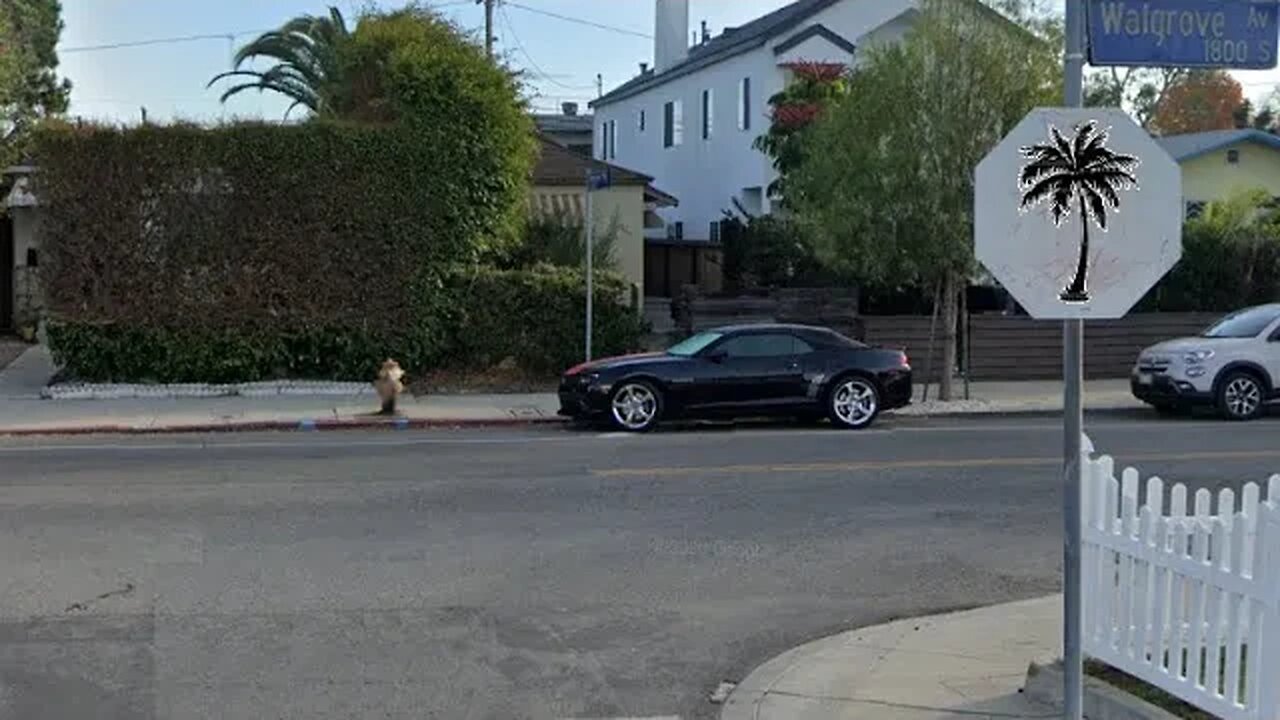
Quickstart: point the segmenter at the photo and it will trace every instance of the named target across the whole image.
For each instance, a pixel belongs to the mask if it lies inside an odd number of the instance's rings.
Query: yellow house
[[[1259,130],[1243,129],[1202,132],[1157,138],[1158,142],[1182,167],[1184,207],[1188,218],[1198,215],[1206,203],[1224,199],[1241,191],[1263,188],[1271,196],[1280,198],[1280,137]]]
[[[664,226],[656,208],[677,206],[676,199],[653,187],[651,177],[577,153],[545,137],[540,137],[541,154],[533,173],[531,211],[540,214],[565,214],[579,221],[585,221],[587,176],[591,172],[608,177],[608,187],[594,190],[592,196],[594,224],[597,230],[616,229],[617,236],[614,246],[619,271],[633,286],[637,300],[645,298],[645,228],[660,228]]]

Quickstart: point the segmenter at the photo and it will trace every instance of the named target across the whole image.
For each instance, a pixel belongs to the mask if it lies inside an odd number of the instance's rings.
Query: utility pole
[[[1063,557],[1064,579],[1064,720],[1080,720],[1082,716],[1083,673],[1082,628],[1082,577],[1081,458],[1083,423],[1083,320],[1064,320],[1064,553]],[[1067,0],[1065,6],[1065,52],[1064,57],[1065,105],[1074,108],[1083,106],[1083,72],[1085,61],[1085,13],[1084,0]]]
[[[494,13],[498,0],[476,0],[476,4],[483,4],[485,15],[485,48],[488,56],[491,60],[494,55],[493,48],[495,40],[494,27]]]

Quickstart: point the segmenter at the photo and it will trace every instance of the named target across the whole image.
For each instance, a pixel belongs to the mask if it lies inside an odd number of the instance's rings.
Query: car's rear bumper
[[[1149,375],[1150,382],[1144,382],[1140,374],[1134,372],[1131,376],[1131,390],[1133,395],[1141,401],[1154,405],[1208,405],[1214,402],[1213,393],[1199,390],[1189,382],[1175,380],[1167,375],[1159,374]]]
[[[891,410],[901,408],[911,404],[913,397],[913,389],[912,374],[909,369],[892,371],[884,374],[879,379],[884,392],[883,405],[883,410]]]

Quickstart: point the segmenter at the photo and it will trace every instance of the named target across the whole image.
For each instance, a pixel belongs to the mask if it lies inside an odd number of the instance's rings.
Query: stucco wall
[[[637,298],[644,298],[644,189],[638,186],[618,186],[593,192],[594,225],[597,232],[605,232],[616,219],[618,234],[614,244],[614,251],[618,271],[638,288]],[[533,188],[535,207],[548,207],[548,201],[554,200],[555,205],[569,208],[574,215],[580,216],[585,210],[585,190],[580,188],[557,186]]]
[[[14,325],[19,326],[36,321],[43,307],[43,301],[39,290],[37,268],[27,266],[30,249],[38,250],[38,235],[39,213],[36,208],[17,207],[8,209],[13,219],[14,239],[13,295]]]
[[[1257,188],[1265,189],[1272,196],[1280,197],[1280,151],[1260,145],[1246,142],[1211,152],[1182,163],[1184,199],[1188,202],[1204,202],[1224,199],[1237,192]],[[1239,162],[1233,165],[1227,161],[1229,149],[1239,151]]]

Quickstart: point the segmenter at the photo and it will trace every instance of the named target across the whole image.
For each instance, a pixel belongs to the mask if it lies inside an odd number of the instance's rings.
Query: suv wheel
[[[1251,373],[1238,371],[1228,374],[1219,384],[1217,399],[1218,408],[1227,419],[1239,421],[1252,420],[1261,414],[1264,401],[1264,390],[1261,382]]]

